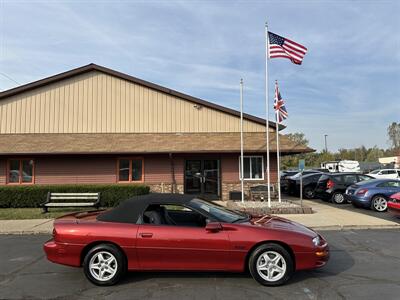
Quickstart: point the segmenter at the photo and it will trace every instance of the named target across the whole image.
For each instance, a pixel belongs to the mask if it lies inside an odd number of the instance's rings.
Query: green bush
[[[119,185],[115,184],[113,185],[42,185],[20,186],[0,186],[0,208],[10,208],[39,207],[45,202],[48,192],[72,193],[85,192],[100,192],[100,203],[101,207],[112,207],[116,205],[121,201],[125,200],[137,195],[149,194],[149,187],[144,185]]]

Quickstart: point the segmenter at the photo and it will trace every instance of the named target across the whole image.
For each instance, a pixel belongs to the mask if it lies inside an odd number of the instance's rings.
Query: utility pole
[[[325,151],[328,152],[327,143],[327,136],[329,135],[325,134],[324,136],[325,142]]]

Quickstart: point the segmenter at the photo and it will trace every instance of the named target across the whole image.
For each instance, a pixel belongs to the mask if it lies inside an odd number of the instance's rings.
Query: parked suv
[[[373,177],[377,179],[396,179],[400,178],[400,169],[381,169],[379,170],[375,170],[367,174],[368,175]]]
[[[315,189],[315,197],[327,201],[331,200],[332,202],[337,204],[341,204],[345,202],[345,198],[344,194],[347,188],[348,187],[358,182],[374,179],[372,176],[355,173],[332,173],[330,174],[323,174],[319,179],[317,185]]]

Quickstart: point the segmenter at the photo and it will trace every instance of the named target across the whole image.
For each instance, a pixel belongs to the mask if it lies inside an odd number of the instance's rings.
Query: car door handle
[[[140,233],[140,236],[144,238],[151,238],[153,235],[153,233]]]

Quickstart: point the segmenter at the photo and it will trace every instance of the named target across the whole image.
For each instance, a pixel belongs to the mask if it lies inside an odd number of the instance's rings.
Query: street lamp
[[[329,135],[325,134],[324,136],[325,142],[325,151],[328,152],[327,143],[327,136]]]

